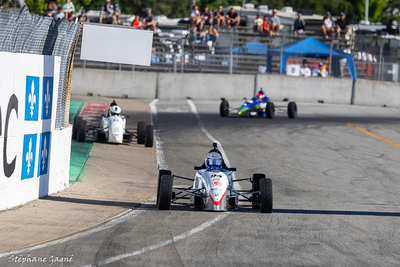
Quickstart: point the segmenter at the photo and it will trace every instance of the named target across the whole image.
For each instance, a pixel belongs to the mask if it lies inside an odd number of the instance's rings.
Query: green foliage
[[[334,16],[338,16],[340,12],[344,12],[349,20],[353,20],[353,15],[358,20],[364,19],[365,4],[365,0],[325,0],[327,1],[316,0],[246,0],[246,3],[252,3],[256,6],[263,3],[269,3],[274,5],[274,8],[280,9],[285,6],[291,6],[295,10],[306,8],[313,9],[315,14],[319,14],[323,15],[329,10]],[[146,8],[152,8],[153,14],[158,15],[162,14],[171,17],[183,17],[188,16],[191,8],[189,5],[190,0],[112,0],[112,4],[119,3],[123,13],[143,15]],[[387,7],[400,7],[400,0],[369,0],[369,21],[379,21],[388,19],[385,11]],[[242,0],[196,0],[200,10],[207,4],[211,10],[215,11],[220,3],[225,7],[231,5],[242,6]],[[81,9],[92,10],[99,10],[106,0],[72,0],[77,10]],[[48,0],[27,0],[25,1],[31,12],[39,14],[43,14],[47,8]],[[57,0],[57,5],[62,5],[65,0]]]

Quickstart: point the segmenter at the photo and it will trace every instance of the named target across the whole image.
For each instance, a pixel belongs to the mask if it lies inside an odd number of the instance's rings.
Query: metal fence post
[[[183,73],[184,65],[184,57],[185,59],[184,54],[184,40],[182,37],[182,48],[181,52],[182,50],[181,57],[181,73]]]
[[[177,68],[176,59],[177,54],[173,54],[173,72],[176,73],[177,72]]]
[[[232,74],[233,70],[233,32],[231,32],[230,35],[230,68],[229,73]]]

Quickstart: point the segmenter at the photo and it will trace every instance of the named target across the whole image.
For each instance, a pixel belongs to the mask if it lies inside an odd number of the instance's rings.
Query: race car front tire
[[[275,113],[275,107],[273,103],[274,102],[267,102],[266,111],[267,118],[272,119],[274,117]]]
[[[145,147],[153,147],[154,133],[154,129],[153,125],[146,125],[146,129],[145,142]]]
[[[260,212],[263,213],[272,213],[273,209],[273,201],[272,184],[272,180],[269,178],[264,178],[260,180]]]
[[[173,181],[173,177],[170,175],[162,175],[161,177],[158,203],[159,210],[170,210],[171,204],[172,195]]]
[[[255,173],[257,174],[253,174],[252,179],[253,184],[252,185],[252,191],[260,191],[260,180],[264,178],[265,178],[265,174]],[[253,193],[252,196],[252,208],[255,209],[260,209],[259,198],[260,193]]]
[[[82,117],[78,116],[75,116],[73,124],[73,129],[72,138],[73,140],[77,140],[78,132],[79,124],[82,120]]]
[[[145,137],[146,123],[143,121],[139,121],[137,124],[137,143],[140,144],[144,144],[145,142]]]
[[[82,119],[79,123],[78,125],[77,140],[79,142],[85,142],[86,138],[87,125],[87,121]]]
[[[292,119],[296,118],[297,116],[297,104],[294,102],[289,102],[288,105],[287,111],[288,113],[288,117]]]
[[[221,104],[220,105],[220,116],[223,117],[228,117],[229,113],[229,104],[227,100],[222,100]]]
[[[161,177],[164,175],[171,175],[171,171],[169,170],[159,170],[157,186],[157,191],[156,202],[157,206],[159,202],[160,189],[161,181]]]

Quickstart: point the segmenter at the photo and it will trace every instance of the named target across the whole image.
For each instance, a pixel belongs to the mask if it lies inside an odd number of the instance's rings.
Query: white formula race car
[[[137,132],[133,133],[126,130],[126,117],[121,115],[121,109],[114,101],[111,105],[106,115],[101,115],[101,126],[99,127],[87,125],[87,121],[78,116],[74,119],[73,138],[79,142],[84,142],[86,138],[86,134],[93,134],[94,141],[113,143],[121,143],[126,142],[131,143],[133,136],[137,136],[137,144],[145,144],[146,147],[153,147],[154,133],[153,125],[148,125],[143,121],[139,121],[137,125]]]
[[[260,213],[272,213],[273,207],[272,180],[269,178],[265,178],[265,174],[253,174],[252,178],[236,179],[235,181],[231,173],[237,169],[227,167],[223,160],[221,153],[217,148],[217,144],[213,143],[214,147],[207,155],[203,164],[199,167],[195,167],[196,174],[194,179],[170,174],[172,172],[168,170],[160,170],[159,173],[157,191],[157,205],[160,210],[169,210],[172,203],[184,205],[188,205],[192,208],[213,211],[227,211],[239,208],[239,202],[246,201],[252,202],[252,209],[260,209]],[[252,183],[252,190],[234,190],[234,182],[242,181],[247,180]],[[174,179],[181,179],[193,181],[193,185],[187,188],[177,187],[172,186]],[[190,204],[183,202],[189,195]]]

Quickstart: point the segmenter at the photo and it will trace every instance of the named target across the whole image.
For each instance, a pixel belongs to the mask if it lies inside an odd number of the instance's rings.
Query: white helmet
[[[116,115],[120,115],[121,111],[121,108],[118,106],[111,106],[110,109],[110,115],[112,116]]]
[[[222,157],[219,153],[215,152],[211,152],[209,153],[208,153],[205,159],[205,164],[208,168],[217,169],[218,169],[222,167],[222,161],[223,161]]]

